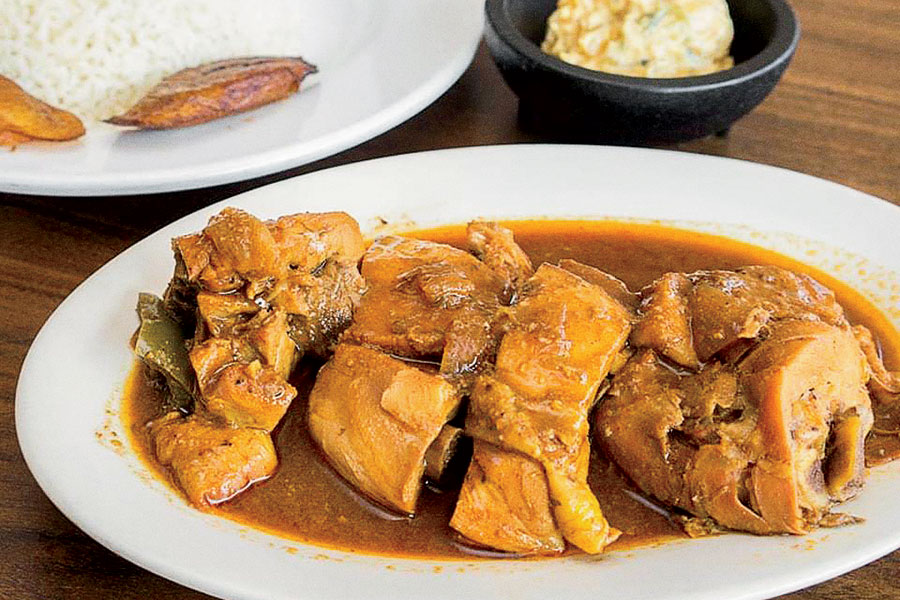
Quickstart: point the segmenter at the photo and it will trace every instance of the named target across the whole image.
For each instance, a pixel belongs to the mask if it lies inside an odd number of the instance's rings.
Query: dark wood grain
[[[23,461],[16,440],[13,409],[16,380],[28,346],[49,314],[78,283],[122,250],[163,225],[212,202],[284,178],[340,164],[399,153],[458,146],[541,141],[518,130],[515,98],[504,84],[483,47],[464,76],[431,107],[390,132],[329,159],[267,177],[209,189],[149,196],[65,199],[0,194],[0,482],[0,598],[35,599],[199,599],[208,597],[157,577],[116,556],[86,536],[57,511],[35,483]],[[735,157],[788,168],[833,180],[900,204],[900,34],[900,10],[896,0],[845,0],[841,2],[794,0],[804,34],[794,61],[774,93],[757,109],[734,126],[729,135],[679,144],[679,150]],[[843,576],[785,597],[796,600],[900,598],[900,551]]]

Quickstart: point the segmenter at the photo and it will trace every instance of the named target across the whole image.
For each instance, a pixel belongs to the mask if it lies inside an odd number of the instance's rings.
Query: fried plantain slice
[[[0,145],[12,145],[37,139],[56,141],[65,141],[80,137],[85,131],[81,120],[71,113],[51,106],[30,95],[10,79],[0,75]]]
[[[136,105],[123,114],[111,118],[105,121],[116,125],[133,126],[143,129],[166,129],[192,126],[251,109],[283,99],[297,91],[303,79],[309,74],[317,71],[316,67],[300,58],[282,57],[249,57],[217,61],[180,71],[164,79],[147,93]]]

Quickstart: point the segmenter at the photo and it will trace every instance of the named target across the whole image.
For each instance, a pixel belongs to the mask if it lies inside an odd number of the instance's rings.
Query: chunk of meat
[[[267,224],[278,248],[283,268],[298,272],[313,272],[327,259],[343,265],[356,265],[362,257],[366,248],[358,223],[349,214],[342,212],[327,212],[325,213],[301,213],[284,216]]]
[[[248,364],[234,363],[223,368],[203,393],[205,405],[211,413],[221,416],[229,422],[240,427],[253,427],[271,431],[279,422],[297,393],[295,388],[288,383],[275,371],[269,367],[263,367],[257,360]]]
[[[196,414],[186,417],[174,412],[151,423],[150,428],[157,457],[161,464],[171,467],[177,481],[191,502],[200,507],[218,504],[228,500],[258,481],[265,479],[273,473],[277,465],[275,449],[269,434],[259,429],[243,428],[233,428]]]
[[[818,320],[831,325],[847,326],[842,309],[831,291],[809,276],[770,266],[749,266],[734,271],[706,271],[689,275],[693,285],[690,301],[691,322],[695,348],[700,361],[704,361],[741,339],[754,339],[769,322],[784,319]]]
[[[269,367],[283,379],[287,380],[298,358],[297,347],[289,335],[288,316],[286,312],[277,310],[261,310],[248,322],[236,330],[236,334],[244,338],[251,345],[258,355],[263,365]]]
[[[207,226],[201,233],[175,238],[173,245],[178,260],[184,263],[189,281],[210,292],[227,293],[241,289],[248,282],[263,285],[278,275],[278,255],[274,240],[269,230],[263,222],[242,210],[228,207],[212,217]],[[248,294],[252,300],[254,294]]]
[[[460,399],[455,388],[439,375],[426,373],[409,364],[370,348],[341,343],[337,348],[333,357],[320,371],[309,397],[309,429],[312,436],[338,472],[362,492],[387,506],[408,514],[414,513],[421,486],[426,451],[458,408]]]
[[[211,338],[192,347],[189,356],[193,368],[196,374],[198,383],[201,391],[211,388],[215,378],[224,367],[232,363],[241,362],[247,363],[257,358],[249,344],[243,344],[232,339],[222,338]]]
[[[171,243],[176,262],[175,277],[182,278],[192,284],[198,284],[201,275],[210,264],[211,255],[214,251],[211,241],[200,232],[173,238]],[[229,291],[234,288],[229,287],[222,291]],[[211,291],[218,291],[214,287]]]
[[[254,351],[239,341],[217,338],[213,338],[193,347],[189,355],[197,376],[203,402],[210,412],[223,418],[229,423],[241,427],[254,427],[271,431],[284,415],[297,392],[273,366],[265,366],[257,359],[253,359],[245,354]]]
[[[590,404],[599,382],[605,377],[616,355],[623,347],[630,329],[630,320],[627,311],[601,288],[555,266],[544,263],[526,284],[520,301],[511,310],[511,322],[499,348],[496,363],[496,376],[522,394],[531,398],[554,397],[573,402]]]
[[[286,380],[297,359],[296,346],[288,335],[287,314],[279,310],[265,310],[257,308],[256,314],[247,321],[234,320],[226,327],[213,317],[213,332],[221,335],[195,344],[188,355],[197,377],[203,402],[211,412],[224,418],[233,424],[273,430],[297,392]],[[230,306],[219,304],[218,295],[211,295],[213,310],[224,306],[225,311]],[[236,311],[248,309],[247,305],[231,299]],[[201,307],[206,305],[206,291],[197,295]],[[200,310],[210,320],[210,314]],[[247,316],[238,312],[239,317]]]
[[[512,231],[499,225],[495,222],[474,221],[467,224],[467,241],[469,249],[504,281],[504,291],[503,295],[504,303],[509,303],[517,294],[522,283],[535,272],[530,259],[515,241]]]
[[[683,366],[695,369],[699,367],[699,360],[694,349],[689,303],[694,284],[684,275],[679,273],[667,273],[641,292],[643,299],[640,309],[641,318],[634,327],[631,338],[631,343],[638,347],[652,348],[659,354]]]
[[[635,346],[651,348],[678,364],[696,370],[700,363],[719,355],[726,360],[735,360],[752,347],[753,343],[764,334],[771,323],[785,319],[814,320],[841,327],[848,326],[843,313],[832,292],[807,275],[795,273],[774,266],[750,266],[731,271],[700,271],[689,274],[668,273],[641,292],[643,300],[632,341]]]
[[[678,387],[680,379],[676,373],[660,364],[652,350],[642,350],[637,353],[613,379],[613,385],[599,404],[596,418],[595,435],[619,467],[634,480],[643,491],[673,506],[692,506],[689,489],[684,479],[689,464],[688,447],[684,436],[669,435],[684,423],[685,418],[681,408],[681,393]]]
[[[85,130],[79,118],[64,110],[53,107],[30,95],[10,79],[0,75],[0,145],[12,145],[37,139],[52,141],[65,141],[75,139],[83,135]]]
[[[260,311],[260,306],[251,300],[239,294],[223,294],[201,291],[195,295],[196,306],[200,317],[209,334],[214,337],[223,337],[231,335],[238,326],[247,321]]]
[[[333,350],[341,333],[350,325],[355,310],[366,288],[366,284],[354,263],[345,263],[329,258],[311,273],[299,272],[288,275],[273,294],[271,304],[289,313],[288,322],[288,333],[302,355],[308,353],[323,357],[329,356]]]
[[[698,374],[679,374],[662,364],[652,350],[642,350],[614,377],[613,385],[597,411],[596,424],[599,440],[621,468],[647,493],[701,517],[711,517],[722,526],[757,533],[803,533],[827,519],[831,505],[855,494],[864,479],[863,441],[873,422],[866,386],[866,361],[850,329],[812,320],[782,320],[768,325],[768,337],[752,349],[738,364],[709,364]]]
[[[165,78],[148,92],[136,105],[123,114],[112,117],[106,121],[116,125],[133,126],[143,129],[167,129],[191,126],[252,109],[283,99],[296,92],[306,75],[316,72],[316,67],[299,58],[283,57],[245,57],[221,60],[182,70]]]
[[[374,241],[363,258],[361,270],[369,289],[362,298],[351,325],[344,334],[343,340],[375,346],[394,354],[407,357],[442,359],[445,375],[456,375],[477,370],[494,351],[495,337],[492,333],[491,323],[504,289],[504,281],[490,269],[468,253],[444,244],[391,236]]]
[[[356,265],[364,250],[364,242],[357,223],[347,213],[301,213],[282,217],[274,221],[264,222],[242,210],[228,207],[212,217],[203,232],[174,238],[173,244],[176,260],[176,278],[183,278],[190,284],[213,293],[228,293],[241,290],[244,296],[254,301],[262,292],[280,291],[276,284],[282,279],[294,276],[315,273],[328,259],[342,266]]]
[[[564,540],[554,521],[547,481],[543,468],[537,461],[522,454],[503,450],[492,444],[476,440],[474,444],[472,460],[463,483],[450,525],[470,540],[488,547],[519,554],[559,554],[565,549]]]
[[[467,386],[466,376],[475,374],[484,368],[496,349],[498,334],[494,327],[492,317],[483,312],[473,310],[465,313],[453,320],[445,337],[445,345],[441,357],[440,372],[454,378],[457,383]]]
[[[553,504],[554,517],[566,540],[589,553],[598,552],[618,535],[607,523],[587,482],[589,452],[588,415],[599,386],[625,343],[630,331],[630,317],[627,310],[600,288],[560,268],[544,264],[524,286],[520,301],[511,309],[511,323],[498,349],[495,374],[479,376],[472,393],[465,429],[474,437],[530,456],[544,467]]]
[[[311,353],[323,357],[330,355],[340,335],[349,324],[366,286],[357,266],[365,250],[365,244],[357,222],[344,212],[304,213],[282,217],[268,225],[279,250],[281,279],[274,286],[268,297],[270,304],[288,312],[289,334],[301,354]]]

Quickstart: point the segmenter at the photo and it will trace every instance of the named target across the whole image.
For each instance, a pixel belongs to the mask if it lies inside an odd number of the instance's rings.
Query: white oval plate
[[[131,131],[103,123],[87,123],[87,134],[75,142],[22,144],[13,153],[0,148],[0,192],[69,196],[78,195],[114,195],[157,192],[203,187],[246,179],[301,165],[347,149],[382,133],[413,116],[435,100],[457,80],[472,59],[483,29],[483,0],[298,0],[306,17],[298,35],[304,42],[303,57],[319,66],[319,73],[306,79],[299,94],[257,110],[189,128],[169,131]]]
[[[151,476],[127,447],[114,443],[124,435],[117,411],[124,381],[132,363],[128,340],[136,325],[135,299],[140,290],[162,291],[173,269],[169,238],[201,229],[209,217],[229,204],[266,218],[299,211],[347,210],[371,233],[380,216],[399,227],[412,222],[422,226],[463,222],[476,216],[512,219],[532,216],[661,219],[691,228],[732,235],[803,259],[858,287],[883,309],[896,327],[900,322],[900,259],[895,232],[900,231],[900,208],[848,188],[785,170],[721,158],[641,149],[539,145],[471,148],[398,156],[322,171],[248,192],[190,215],[143,240],[97,271],[61,304],[35,339],[21,371],[15,405],[17,430],[23,454],[37,481],[62,512],[96,540],[135,563],[180,583],[222,597],[248,599],[392,599],[427,595],[431,599],[488,598],[542,599],[650,598],[743,599],[770,597],[830,578],[873,560],[900,546],[900,463],[874,469],[865,491],[845,509],[868,520],[864,524],[797,537],[755,537],[735,534],[589,557],[583,556],[541,561],[434,561],[364,556],[305,545],[266,534],[193,509]]]

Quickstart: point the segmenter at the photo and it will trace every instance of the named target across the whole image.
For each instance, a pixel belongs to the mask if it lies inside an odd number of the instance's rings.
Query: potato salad
[[[542,50],[568,63],[594,70],[630,76],[663,78],[702,75],[730,68],[734,64],[729,52],[734,32],[726,0],[558,0],[557,8],[549,18]]]

